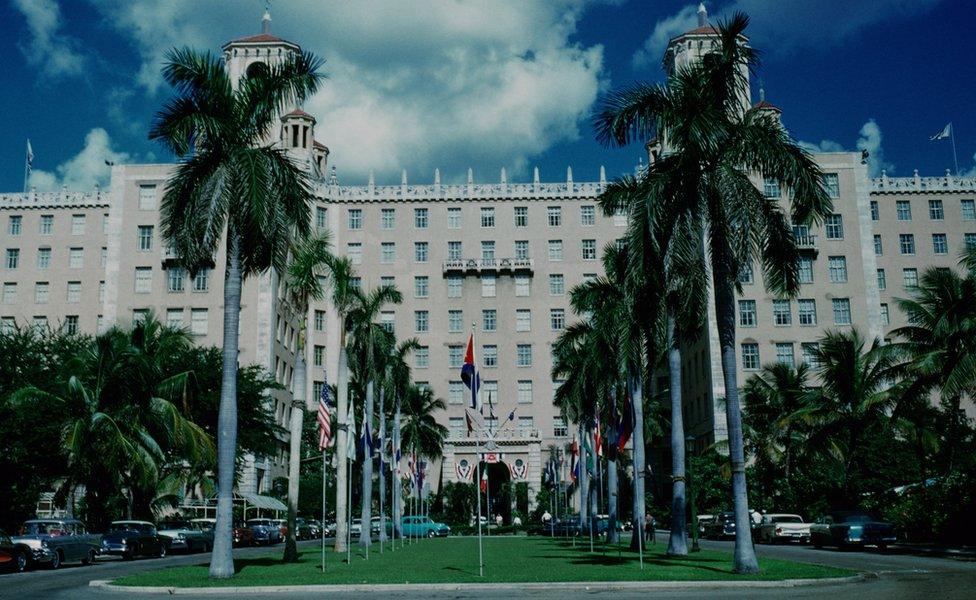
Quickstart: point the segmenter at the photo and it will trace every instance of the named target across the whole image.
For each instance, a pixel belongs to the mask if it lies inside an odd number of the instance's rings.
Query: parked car
[[[312,529],[304,519],[299,517],[300,518],[296,518],[296,540],[306,540],[313,539],[314,536],[312,532]]]
[[[102,537],[97,534],[90,534],[82,522],[74,519],[37,519],[26,521],[21,528],[20,534],[11,538],[15,546],[27,551],[28,563],[27,568],[36,564],[48,564],[52,569],[56,569],[66,562],[80,562],[84,564],[91,564],[99,551]]]
[[[276,524],[279,529],[281,536],[282,541],[286,537],[288,533],[287,520],[285,519],[273,519],[272,521]]]
[[[810,534],[811,542],[817,549],[826,546],[835,546],[839,548],[850,547],[861,547],[867,545],[875,546],[882,550],[886,550],[888,545],[897,541],[892,524],[876,520],[873,516],[864,511],[836,511],[818,518],[810,527]]]
[[[10,537],[2,531],[0,531],[0,570],[19,572],[26,571],[29,561],[28,555],[29,551],[26,547],[16,545]]]
[[[249,546],[253,545],[253,532],[246,524],[238,522],[233,524],[232,535],[233,546]],[[190,521],[194,526],[204,530],[208,530],[210,534],[210,540],[209,549],[213,549],[213,538],[216,522],[216,518],[197,518]]]
[[[718,540],[730,538],[734,538],[736,533],[735,516],[733,512],[721,512],[713,520],[705,524],[703,534],[704,538]]]
[[[604,535],[608,532],[609,526],[609,515],[597,515],[597,519],[595,533],[599,535]],[[618,532],[624,532],[623,525],[619,520],[616,523],[616,528]]]
[[[192,552],[197,551],[207,552],[212,548],[214,539],[213,526],[209,521],[199,521],[174,520],[159,522],[157,529],[158,533],[169,540],[169,550]]]
[[[800,515],[790,514],[767,513],[763,515],[761,523],[756,530],[756,541],[762,543],[774,543],[788,541],[793,541],[803,543],[810,543],[810,524],[805,522]]]
[[[715,515],[706,514],[704,515],[698,515],[698,522],[697,524],[700,537],[704,537],[705,530],[707,525],[715,520]]]
[[[335,536],[337,527],[336,521],[329,521],[324,524],[325,532],[325,536]]]
[[[411,537],[447,537],[450,533],[450,527],[445,524],[433,521],[429,517],[417,516],[408,516],[401,519],[401,528],[404,536]],[[392,522],[387,526],[388,530],[392,532]]]
[[[149,522],[124,520],[126,521],[115,521],[110,524],[107,531],[102,537],[100,554],[121,556],[124,560],[131,560],[138,556],[155,557],[165,557],[170,539],[159,535],[155,525]]]
[[[371,517],[371,525],[370,530],[372,535],[378,536],[380,531],[381,527],[380,517]],[[386,518],[386,523],[390,523],[391,521],[389,517]]]
[[[488,519],[484,516],[480,516],[481,527],[484,527],[488,525]],[[471,516],[469,520],[469,526],[473,527],[477,526],[477,522],[474,516]]]
[[[275,520],[263,518],[253,518],[246,521],[248,528],[252,530],[254,544],[272,545],[282,541],[282,536],[280,527]]]
[[[316,539],[320,538],[322,535],[322,525],[320,521],[315,519],[311,519],[306,521],[307,526],[308,525],[311,538]]]

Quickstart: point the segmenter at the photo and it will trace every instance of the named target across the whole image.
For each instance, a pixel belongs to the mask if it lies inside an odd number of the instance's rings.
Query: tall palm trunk
[[[598,476],[599,472],[599,458],[598,449],[596,443],[596,429],[587,432],[590,441],[594,466],[593,473],[593,485],[590,486],[589,493],[589,507],[590,529],[594,535],[597,533],[598,517],[599,510],[598,503],[599,486],[603,483]]]
[[[362,472],[361,522],[359,545],[367,548],[371,542],[371,513],[373,457],[369,450],[369,440],[364,440],[364,456]],[[366,399],[363,417],[363,429],[367,431],[367,425],[371,425],[373,410],[374,382],[369,380],[366,389]]]
[[[336,458],[337,462],[336,477],[336,533],[334,547],[337,553],[346,552],[348,528],[347,518],[348,514],[348,501],[346,493],[349,474],[348,461],[345,456],[348,445],[348,435],[356,433],[347,431],[348,415],[348,359],[345,341],[345,328],[340,332],[340,343],[337,380],[337,417],[339,424],[336,442]]]
[[[733,569],[737,573],[759,573],[759,567],[751,536],[751,526],[745,468],[743,435],[736,367],[735,338],[735,313],[733,285],[730,274],[726,267],[729,248],[720,248],[719,254],[712,262],[715,306],[726,400],[727,427],[732,477],[732,487],[736,532]]]
[[[393,490],[394,507],[393,514],[393,521],[394,539],[398,538],[403,539],[401,523],[403,511],[402,486],[398,475],[392,480]],[[400,432],[401,408],[399,398],[397,398],[393,426],[394,447],[392,460],[394,461],[394,473],[399,473],[399,464],[397,453],[400,447],[401,439]]]
[[[633,450],[633,457],[632,461],[634,474],[633,491],[633,530],[631,544],[631,549],[636,550],[644,544],[644,527],[645,501],[644,494],[645,456],[642,382],[639,376],[632,376],[629,381],[630,391],[634,413],[634,428],[632,436]]]
[[[682,402],[681,357],[676,336],[675,317],[670,309],[667,317],[669,384],[669,390],[671,405],[671,432],[672,478],[673,485],[672,496],[670,533],[667,554],[685,556],[688,552],[685,527],[685,504],[686,490],[685,467],[685,447]]]
[[[385,435],[385,414],[384,410],[385,390],[381,385],[379,392],[379,436],[380,452],[379,469],[378,473],[379,477],[379,495],[380,517],[380,526],[379,539],[384,542],[387,539],[385,513],[384,509],[386,482],[383,455],[384,457]]]
[[[582,421],[578,428],[580,442],[579,446],[580,452],[579,475],[580,507],[579,515],[580,517],[580,528],[588,527],[588,508],[589,498],[588,473],[586,468],[587,462],[587,454],[585,439],[586,432]]]
[[[301,441],[306,399],[306,378],[305,343],[301,339],[297,350],[293,377],[294,385],[294,391],[290,424],[289,457],[288,488],[288,509],[287,534],[283,556],[283,562],[298,562],[296,521],[298,508],[301,455]],[[303,338],[303,332],[298,337]]]
[[[617,530],[618,512],[618,492],[619,484],[616,457],[611,461],[608,457],[607,468],[608,494],[608,542],[613,543],[619,542],[619,534]]]
[[[222,376],[218,420],[218,497],[213,549],[209,572],[210,578],[231,578],[235,572],[232,552],[233,500],[237,443],[237,384],[240,310],[243,277],[240,256],[240,237],[232,225],[228,230],[227,270],[224,285],[224,303],[222,357]]]

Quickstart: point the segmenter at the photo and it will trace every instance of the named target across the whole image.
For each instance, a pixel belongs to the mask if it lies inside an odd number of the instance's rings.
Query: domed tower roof
[[[263,15],[261,33],[254,35],[239,37],[225,43],[222,47],[223,50],[233,47],[244,47],[253,46],[262,47],[271,45],[276,46],[283,46],[298,51],[301,47],[297,44],[276,36],[271,33],[271,17],[269,11],[266,10]]]

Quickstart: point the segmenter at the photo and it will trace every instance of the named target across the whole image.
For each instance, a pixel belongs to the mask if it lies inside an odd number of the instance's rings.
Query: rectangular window
[[[484,309],[482,311],[483,331],[488,332],[492,332],[497,330],[497,311],[494,309]]]
[[[515,228],[524,228],[528,226],[528,216],[527,207],[523,206],[514,206],[514,212]]]
[[[84,235],[85,231],[86,220],[86,216],[83,214],[76,214],[72,216],[71,227],[71,231],[72,235]]]
[[[595,215],[596,213],[594,205],[582,205],[580,208],[580,221],[582,226],[595,226]]]
[[[452,275],[447,277],[447,294],[449,298],[458,298],[462,297],[462,287],[463,281],[460,276]]]
[[[135,280],[134,289],[135,293],[142,293],[146,294],[151,293],[152,279],[152,267],[135,267]]]
[[[482,289],[482,297],[496,297],[496,277],[493,275],[484,275],[481,277]]]
[[[427,298],[429,295],[429,276],[415,276],[414,281],[414,296],[417,298]]]
[[[947,234],[943,233],[934,233],[932,236],[933,252],[938,255],[943,255],[948,254],[948,249]]]
[[[846,283],[848,279],[846,257],[842,256],[830,256],[828,259],[828,269],[830,281],[836,283]]]
[[[46,331],[48,327],[48,318],[42,315],[40,316],[34,316],[32,321],[35,329],[42,331]]]
[[[107,263],[107,247],[102,247],[100,250],[100,266],[105,267]]]
[[[565,418],[558,416],[553,416],[553,437],[568,437],[568,429]]]
[[[449,368],[461,368],[463,361],[463,345],[449,345],[448,348]]]
[[[20,249],[7,249],[6,251],[5,264],[6,268],[10,270],[17,269],[19,264],[19,259]]]
[[[912,219],[911,205],[910,201],[904,200],[896,201],[896,205],[897,219],[900,221],[911,221]]]
[[[832,303],[834,322],[835,325],[851,325],[852,321],[850,301],[848,298],[832,298]]]
[[[596,247],[596,240],[592,239],[583,239],[582,242],[582,260],[596,260],[597,256]]]
[[[944,208],[942,200],[935,199],[937,200],[928,200],[929,210],[929,215],[931,220],[944,220]]]
[[[448,260],[457,261],[462,259],[462,241],[448,241],[448,251],[447,256]]]
[[[886,303],[882,303],[880,306],[880,314],[884,325],[890,325],[890,318],[889,305]]]
[[[814,279],[813,268],[813,259],[809,257],[800,257],[798,261],[798,283],[805,284],[813,283]]]
[[[837,173],[824,173],[823,178],[824,186],[830,198],[840,198],[839,181],[839,177]]]
[[[347,243],[347,255],[352,265],[358,265],[362,263],[362,244],[357,242]]]
[[[328,211],[326,207],[317,206],[315,213],[315,225],[318,230],[325,230],[328,226]]]
[[[739,325],[743,327],[755,327],[757,324],[757,306],[755,300],[739,300]]]
[[[561,261],[563,258],[563,249],[562,240],[548,240],[548,256],[550,261]]]
[[[778,326],[790,326],[792,322],[791,302],[787,299],[777,299],[773,301],[774,324]]]
[[[426,310],[418,310],[414,312],[415,320],[415,331],[418,333],[425,333],[429,331],[429,312]]]
[[[167,309],[166,318],[166,326],[173,329],[181,329],[183,326],[183,317],[184,311],[180,308],[171,309]]]
[[[516,240],[515,243],[515,260],[527,260],[529,257],[529,242],[526,240]]]
[[[801,326],[813,326],[817,324],[816,303],[815,299],[798,299],[798,321]]]
[[[383,208],[381,211],[381,219],[380,223],[381,229],[386,230],[390,230],[394,229],[395,225],[395,209],[391,208]]]
[[[819,343],[815,342],[809,343],[801,343],[801,348],[802,360],[809,365],[815,365],[817,361],[816,358],[819,347]]]
[[[455,405],[464,404],[464,386],[462,381],[450,381],[448,387],[448,400],[449,404]]]
[[[918,272],[917,268],[903,268],[903,276],[904,286],[907,288],[914,288],[918,286]]]
[[[449,229],[461,229],[461,208],[457,207],[449,207],[447,210],[447,217],[448,225],[447,225]]]
[[[81,294],[81,281],[69,281],[67,284],[67,303],[72,304],[76,304],[80,302]]]
[[[69,268],[75,269],[79,269],[83,267],[84,259],[84,249],[82,248],[74,247],[69,249]]]
[[[350,288],[357,290],[362,290],[362,278],[358,276],[350,278]]]
[[[885,269],[881,268],[877,268],[877,285],[880,291],[886,290],[886,274]]]
[[[516,366],[521,367],[532,367],[532,348],[531,344],[518,344],[516,348],[517,352],[516,359]]]
[[[795,366],[794,343],[776,343],[776,350],[777,362],[791,366]]]
[[[899,244],[901,255],[915,255],[915,240],[913,234],[899,234]]]
[[[531,330],[531,309],[516,309],[516,332],[527,332]]]
[[[565,289],[564,276],[561,274],[549,274],[549,293],[553,296],[561,296],[565,294]]]
[[[53,215],[41,215],[39,223],[39,233],[42,235],[51,235],[53,232],[53,227],[54,219]]]
[[[148,251],[152,250],[153,242],[153,233],[154,227],[151,225],[140,225],[138,228],[138,246],[140,251]]]
[[[181,267],[171,267],[167,269],[167,292],[174,293],[183,292],[185,288],[184,279],[185,281],[185,270]]]
[[[780,198],[781,195],[780,184],[777,180],[768,179],[764,179],[764,195],[766,198],[775,199]]]
[[[424,263],[428,262],[429,254],[429,246],[428,242],[424,241],[425,242],[415,242],[414,246],[416,251],[414,252],[415,258],[415,262],[420,263]]]
[[[35,285],[35,304],[44,304],[48,303],[49,299],[49,282],[36,282]]]
[[[483,353],[483,363],[484,367],[489,368],[497,367],[497,360],[498,354],[496,345],[483,345],[482,349]]]
[[[976,249],[976,233],[964,233],[964,247],[966,252],[970,252]]]
[[[394,262],[395,258],[395,242],[381,242],[381,264],[389,264]]]
[[[495,242],[490,240],[488,241],[481,241],[481,257],[485,264],[493,264],[495,257]]]
[[[139,191],[138,202],[139,210],[144,210],[146,211],[155,210],[156,206],[157,190],[157,185],[139,185]]]
[[[550,309],[550,329],[553,331],[560,331],[565,329],[565,309]]]
[[[325,347],[321,345],[315,345],[313,349],[313,365],[319,367],[323,366],[324,360],[325,351]]]
[[[874,234],[873,239],[875,255],[878,256],[883,256],[883,251],[882,236],[879,234]]]
[[[976,200],[970,199],[963,199],[961,202],[961,212],[963,220],[976,220]]]
[[[322,310],[315,310],[314,315],[314,330],[320,332],[325,331],[326,312]]]
[[[13,282],[4,282],[2,290],[2,296],[0,296],[0,300],[4,304],[13,304],[16,302],[17,290],[17,283]]]
[[[449,333],[460,333],[463,329],[463,310],[448,310],[448,329]]]
[[[844,236],[842,215],[838,214],[832,214],[827,216],[825,223],[826,239],[843,239]]]
[[[204,308],[195,308],[191,310],[191,334],[196,335],[206,335],[208,332],[208,309]]]
[[[460,417],[449,417],[449,437],[457,439],[465,437],[466,430],[465,426],[464,419]]]
[[[22,220],[22,216],[18,215],[11,215],[8,220],[8,231],[9,235],[16,236],[21,235]]]
[[[878,201],[872,200],[870,203],[870,212],[872,221],[879,221],[879,205]]]
[[[103,213],[102,218],[102,234],[108,234],[109,230],[109,213]]]
[[[47,269],[50,267],[51,257],[51,248],[38,248],[37,263],[38,269]]]
[[[515,275],[515,293],[516,297],[529,297],[531,290],[531,278],[525,275]]]
[[[742,266],[739,276],[739,282],[743,284],[754,284],[754,274],[753,267],[751,263]]]
[[[193,279],[193,292],[207,292],[209,289],[209,278],[211,269],[207,267],[202,267],[197,273]]]
[[[521,404],[527,404],[532,402],[532,380],[519,380],[517,383],[517,401]]]
[[[395,287],[395,276],[380,276],[380,287]],[[323,287],[325,286],[324,280],[322,283]],[[416,291],[416,280],[415,282],[415,293]]]
[[[348,209],[347,218],[348,230],[360,230],[363,226],[363,213],[362,209]]]
[[[414,208],[414,218],[415,228],[420,229],[427,229],[429,224],[429,214],[427,208]]]
[[[548,225],[551,227],[556,227],[561,226],[562,222],[562,214],[560,206],[548,206],[547,209],[547,213]]]
[[[480,207],[480,219],[482,228],[493,228],[495,225],[495,218],[494,207]]]
[[[760,367],[759,344],[755,343],[743,343],[741,346],[741,353],[743,370],[758,370]]]

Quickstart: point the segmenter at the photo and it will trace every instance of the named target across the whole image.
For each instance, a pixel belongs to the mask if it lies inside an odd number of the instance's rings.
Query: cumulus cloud
[[[114,150],[108,133],[103,128],[94,128],[86,135],[83,149],[78,154],[59,165],[52,171],[34,169],[31,174],[29,183],[39,191],[53,191],[65,186],[72,191],[89,191],[96,185],[106,186],[110,176],[110,168],[105,162],[121,163],[129,160],[129,154]],[[34,146],[35,165],[44,149]]]
[[[330,147],[332,160],[345,182],[360,180],[375,169],[378,180],[398,178],[400,168],[409,169],[411,181],[430,180],[435,166],[440,168],[446,180],[463,176],[470,164],[494,165],[491,177],[497,177],[496,167],[507,166],[514,174],[523,173],[531,158],[559,143],[574,140],[605,82],[602,75],[603,47],[583,47],[570,40],[584,9],[595,0],[425,0],[422,10],[405,10],[401,0],[369,0],[323,4],[317,0],[296,0],[273,10],[273,33],[296,42],[326,59],[327,78],[320,92],[304,106],[318,118],[315,137]],[[147,0],[133,0],[123,5],[107,0],[91,0],[121,33],[132,36],[143,62],[138,81],[149,93],[162,90],[159,70],[165,50],[179,44],[210,50],[233,38],[258,32],[261,5],[244,12],[237,1],[217,0],[202,11],[194,0],[174,0],[163,3]]]
[[[711,23],[715,24],[737,11],[745,12],[751,19],[748,34],[760,49],[769,54],[788,53],[803,49],[815,49],[838,43],[869,26],[891,20],[904,18],[926,12],[944,0],[874,0],[866,1],[836,0],[808,0],[785,3],[781,0],[726,0],[718,2],[706,2]],[[690,3],[677,13],[659,21],[645,43],[633,56],[633,67],[640,69],[656,64],[662,58],[669,39],[696,26],[695,8]]]
[[[879,176],[883,170],[893,173],[895,169],[894,165],[884,160],[884,153],[882,145],[882,130],[873,118],[866,121],[859,131],[859,136],[854,145],[857,150],[865,151],[869,153],[867,165],[870,177]],[[801,147],[810,152],[840,152],[849,151],[842,144],[832,140],[823,140],[817,144],[803,141],[798,142]]]
[[[59,32],[62,26],[60,8],[55,0],[13,0],[13,6],[24,16],[30,35],[29,40],[18,44],[28,63],[39,68],[47,75],[55,76],[80,74],[84,66],[84,60],[75,40]]]
[[[964,165],[964,169],[960,171],[959,176],[964,177],[976,177],[976,153],[972,157],[973,163],[967,170]]]

